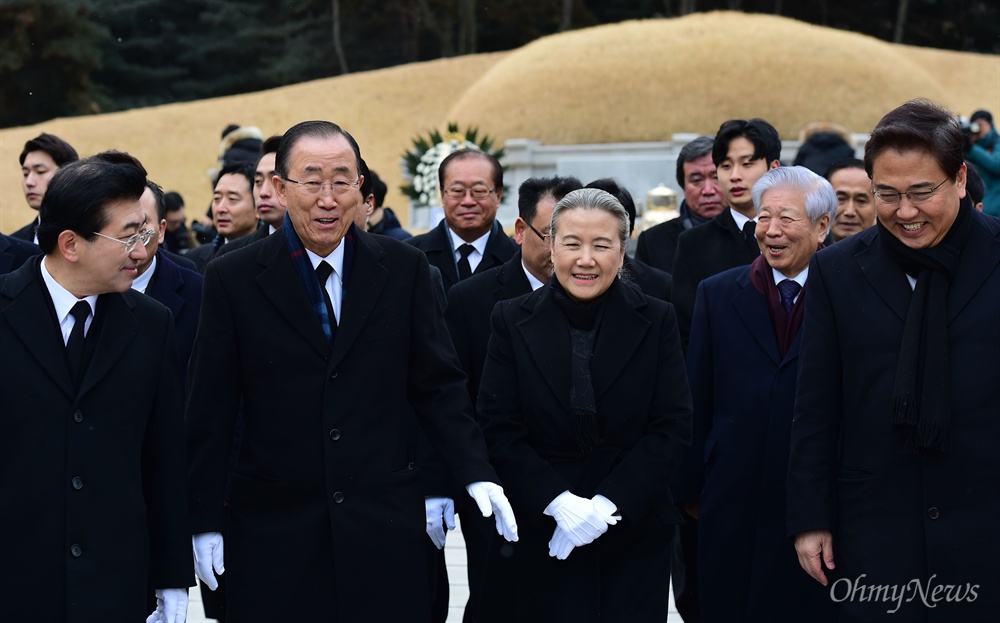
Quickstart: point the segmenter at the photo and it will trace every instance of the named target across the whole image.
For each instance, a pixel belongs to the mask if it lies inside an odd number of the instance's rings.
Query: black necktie
[[[66,344],[67,354],[74,383],[78,386],[82,379],[83,355],[84,349],[86,321],[90,315],[92,309],[87,301],[78,301],[69,312],[76,319]]]
[[[320,286],[327,309],[331,332],[331,340],[336,337],[337,325],[337,319],[334,310],[333,304],[329,293],[326,287],[326,283],[330,276],[334,271],[333,266],[322,260],[316,269],[317,276],[319,280]]]
[[[747,247],[751,254],[755,257],[760,254],[760,249],[755,234],[756,222],[752,220],[748,220],[744,225],[742,230]]]
[[[786,311],[786,312],[790,314],[796,297],[801,289],[801,287],[796,281],[789,279],[785,279],[780,282],[777,285],[780,295],[782,305]]]
[[[457,248],[462,258],[459,259],[457,264],[458,268],[459,280],[466,279],[472,275],[471,266],[468,257],[475,249],[473,245],[466,243]]]

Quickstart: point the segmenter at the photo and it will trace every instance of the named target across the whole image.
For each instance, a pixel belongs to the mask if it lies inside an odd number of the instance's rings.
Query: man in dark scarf
[[[961,132],[951,113],[928,101],[916,100],[895,109],[879,122],[866,145],[865,168],[872,181],[879,224],[816,255],[811,262],[788,478],[788,533],[794,536],[800,564],[839,604],[841,620],[989,620],[1000,610],[1000,541],[992,537],[1000,520],[1000,420],[997,416],[1000,392],[995,376],[1000,327],[996,321],[1000,290],[1000,223],[975,211],[967,196]],[[871,586],[889,586],[895,596],[888,600],[857,599]]]

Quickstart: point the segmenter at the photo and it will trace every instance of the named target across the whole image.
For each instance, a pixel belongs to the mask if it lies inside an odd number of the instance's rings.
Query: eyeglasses
[[[92,232],[94,235],[120,243],[125,247],[126,254],[130,254],[141,240],[144,247],[147,246],[152,237],[158,233],[153,229],[148,229],[137,233],[124,240],[102,234],[98,232]]]
[[[932,189],[926,189],[912,190],[901,193],[893,189],[873,189],[873,193],[876,199],[884,205],[888,205],[893,206],[899,204],[902,196],[906,196],[913,205],[923,204],[929,201],[937,191],[950,178],[947,178]]]
[[[551,238],[551,234],[544,234],[540,232],[529,223],[526,221],[524,221],[527,226],[544,242],[548,242],[549,238]]]
[[[331,194],[337,196],[346,194],[353,189],[357,189],[360,184],[361,176],[353,182],[349,182],[340,180],[331,182],[307,181],[299,181],[289,178],[283,178],[284,181],[299,185],[306,194],[319,196],[324,193],[324,190],[328,188]]]
[[[480,200],[485,198],[497,190],[494,188],[488,188],[480,186],[469,188],[454,186],[445,190],[444,194],[450,198],[461,200],[466,196],[466,193],[470,193],[473,199]]]

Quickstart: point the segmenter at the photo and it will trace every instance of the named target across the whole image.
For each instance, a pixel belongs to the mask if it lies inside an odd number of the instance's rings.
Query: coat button
[[[939,518],[940,514],[938,507],[930,507],[927,512],[928,516],[931,520],[935,520]]]
[[[343,493],[338,491],[333,494],[333,498],[334,502],[338,504],[342,503],[344,499],[344,495],[342,494]]]
[[[73,420],[77,423],[79,423],[83,421],[83,412],[78,410],[74,412],[73,416]]]
[[[74,477],[71,482],[72,486],[75,490],[79,490],[83,488],[83,482],[82,478],[78,477]]]
[[[338,375],[338,371],[336,370],[334,370],[330,375],[330,377],[329,377],[331,380],[336,379]]]
[[[77,544],[73,544],[70,549],[71,555],[74,557],[79,558],[82,554],[82,548]]]
[[[331,439],[335,441],[339,440],[341,438],[341,434],[339,430],[340,429],[332,429],[329,434]]]

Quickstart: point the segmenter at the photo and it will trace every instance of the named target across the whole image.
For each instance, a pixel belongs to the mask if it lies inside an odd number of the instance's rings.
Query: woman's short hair
[[[576,208],[602,210],[614,216],[618,220],[619,238],[623,248],[627,241],[629,234],[629,217],[627,212],[620,202],[611,194],[602,190],[591,188],[583,188],[569,193],[554,206],[550,227],[550,233],[554,238],[557,232],[558,218],[563,211]]]
[[[803,195],[807,214],[812,222],[817,222],[823,214],[829,215],[831,224],[835,216],[838,206],[837,196],[829,181],[803,166],[791,166],[771,169],[760,178],[754,185],[752,191],[753,201],[759,214],[765,192],[779,188],[800,191]]]

